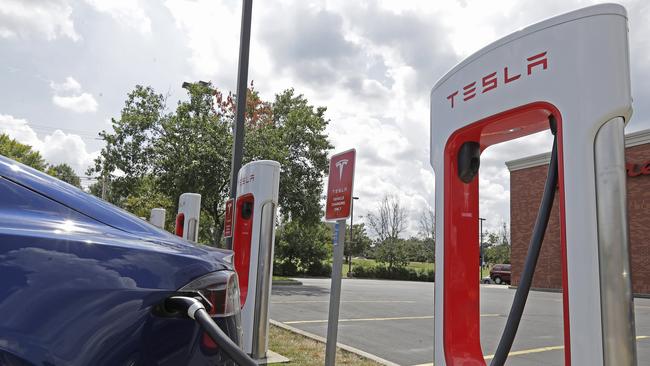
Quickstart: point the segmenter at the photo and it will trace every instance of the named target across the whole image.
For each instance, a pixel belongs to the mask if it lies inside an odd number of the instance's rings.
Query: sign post
[[[336,350],[342,274],[342,264],[344,252],[346,219],[350,216],[353,188],[356,150],[352,149],[332,156],[330,161],[328,183],[326,209],[326,220],[331,221],[336,220],[333,238],[333,254],[327,335],[325,366],[331,366],[335,365]]]

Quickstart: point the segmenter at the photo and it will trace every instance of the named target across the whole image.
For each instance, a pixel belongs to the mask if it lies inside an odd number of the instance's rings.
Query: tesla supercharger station
[[[268,348],[269,300],[270,295],[274,249],[275,218],[278,201],[280,166],[278,162],[266,160],[249,162],[241,168],[238,175],[238,186],[235,204],[234,234],[233,247],[235,268],[238,275],[241,294],[243,339],[243,349],[255,359],[265,359]]]
[[[166,210],[163,208],[153,208],[151,210],[149,222],[155,226],[160,227],[158,228],[164,229],[165,222]]]
[[[518,31],[480,50],[460,63],[438,81],[431,93],[431,163],[435,172],[436,243],[443,243],[436,246],[435,303],[435,365],[484,365],[479,329],[478,232],[478,176],[459,176],[459,153],[467,143],[478,144],[478,153],[470,161],[469,170],[477,170],[481,152],[491,145],[544,130],[549,127],[549,119],[555,119],[557,125],[558,171],[562,253],[563,281],[563,308],[565,359],[566,365],[631,365],[636,363],[636,351],[633,306],[631,292],[626,214],[624,148],[624,128],[632,113],[630,85],[627,17],[625,9],[619,5],[605,4],[585,8],[550,19]]]
[[[177,235],[189,241],[198,242],[199,223],[201,203],[201,195],[196,193],[182,193],[179,199],[178,213],[176,217],[176,222],[175,229]]]

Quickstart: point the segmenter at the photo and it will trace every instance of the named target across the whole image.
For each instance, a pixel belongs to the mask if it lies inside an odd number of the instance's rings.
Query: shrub
[[[328,263],[327,263],[318,262],[314,263],[306,269],[305,273],[307,276],[322,277],[331,277],[332,270],[332,266]]]
[[[283,276],[290,277],[298,275],[298,269],[294,262],[286,261],[280,261],[279,263],[277,260],[274,264],[273,273],[277,276]]]
[[[393,268],[391,269],[382,265],[376,265],[374,266],[358,266],[353,269],[352,276],[358,278],[371,278],[396,280],[419,281],[433,282],[435,278],[435,270],[423,270],[405,267]]]

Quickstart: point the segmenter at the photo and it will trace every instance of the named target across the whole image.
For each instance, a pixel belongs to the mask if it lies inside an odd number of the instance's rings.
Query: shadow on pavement
[[[329,295],[329,289],[321,287],[316,286],[312,286],[303,284],[302,286],[293,286],[289,285],[285,286],[273,286],[272,291],[272,295],[287,296],[297,295],[310,296],[318,296]]]

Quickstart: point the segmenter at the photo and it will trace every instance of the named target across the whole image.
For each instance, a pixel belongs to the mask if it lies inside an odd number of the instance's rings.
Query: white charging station
[[[478,271],[478,177],[464,179],[459,176],[459,150],[467,141],[479,145],[481,152],[491,145],[548,129],[550,119],[557,121],[559,196],[563,271],[563,296],[565,365],[636,365],[636,348],[633,305],[631,291],[626,210],[626,189],[624,154],[624,128],[632,113],[629,64],[627,15],[623,6],[603,3],[555,17],[520,30],[483,48],[460,63],[438,81],[431,93],[431,163],[435,172],[436,253],[435,294],[435,365],[485,365],[480,340],[480,313]]]
[[[199,223],[201,204],[201,195],[196,193],[182,193],[179,199],[178,213],[176,219],[176,235],[177,235],[189,241],[194,242],[198,242]]]
[[[164,229],[166,214],[166,210],[163,208],[153,208],[151,210],[149,222],[155,226]]]
[[[265,358],[268,350],[269,302],[273,266],[275,222],[279,191],[280,165],[277,161],[261,160],[248,163],[241,168],[238,175],[238,186],[235,204],[233,249],[235,268],[238,275],[241,294],[243,339],[243,349],[255,359],[260,360]]]

